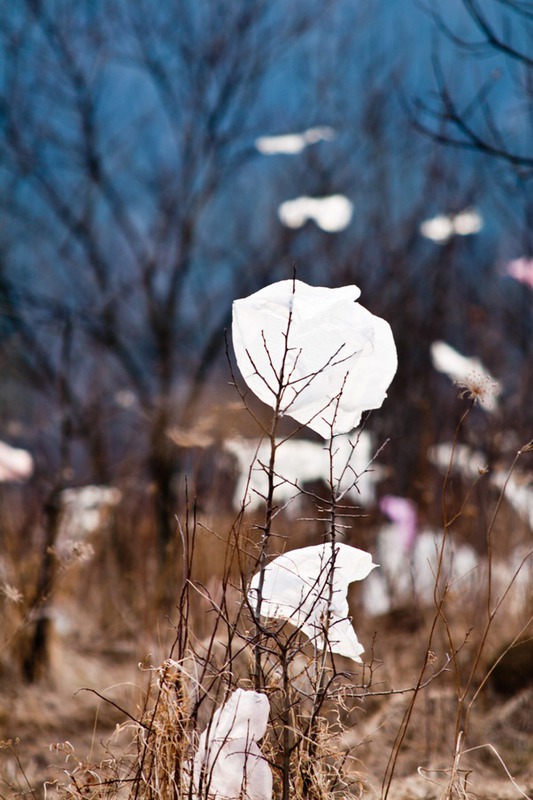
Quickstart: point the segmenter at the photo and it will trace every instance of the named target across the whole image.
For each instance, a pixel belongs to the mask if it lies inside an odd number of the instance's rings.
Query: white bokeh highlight
[[[308,221],[312,221],[325,232],[333,233],[340,232],[346,229],[351,221],[353,213],[353,204],[347,197],[341,194],[331,195],[332,196],[318,197],[303,196],[285,201],[278,207],[278,216],[283,225],[292,229],[302,228]]]
[[[440,214],[421,223],[420,230],[422,236],[438,244],[445,244],[454,236],[458,235],[462,236],[473,235],[479,233],[483,226],[483,220],[482,216],[478,210],[474,208],[467,208],[455,215],[448,214]]]
[[[29,452],[19,448],[15,448],[0,440],[0,483],[19,483],[27,481],[32,475],[34,470],[34,463],[33,458]]]
[[[255,145],[257,150],[264,155],[275,155],[282,154],[293,155],[298,154],[310,145],[323,141],[331,141],[336,137],[336,133],[334,129],[328,126],[316,126],[299,133],[289,133],[285,134],[259,137],[255,140]]]
[[[487,471],[488,460],[486,454],[480,451],[476,451],[468,446],[461,443],[445,442],[431,446],[427,452],[428,460],[432,464],[445,476],[449,471],[458,474],[467,479],[474,480]]]
[[[522,519],[529,527],[533,531],[533,478],[532,474],[526,475],[515,472],[511,474],[501,469],[495,469],[490,476],[490,481],[493,486],[504,492],[504,497]]]
[[[442,555],[439,588],[446,583],[450,588],[457,584],[463,590],[470,588],[479,580],[479,557],[469,545],[455,543],[450,535],[444,540],[442,532],[427,530],[418,531],[416,505],[405,497],[384,497],[381,508],[391,521],[380,527],[376,537],[375,556],[381,567],[371,574],[362,589],[362,599],[366,613],[370,616],[378,616],[395,610],[418,605],[427,606],[433,604],[441,551]]]
[[[382,478],[383,470],[373,462],[374,450],[372,436],[368,431],[357,431],[353,435],[341,434],[333,440],[332,452],[334,488],[337,498],[367,508],[373,507],[376,499],[376,483]],[[289,514],[294,504],[299,511],[298,503],[290,504],[300,493],[300,488],[309,483],[321,481],[327,484],[330,478],[330,461],[329,444],[292,438],[287,440],[277,439],[276,462],[275,466],[276,480],[274,503],[279,506],[288,505]],[[268,466],[270,455],[270,442],[264,439],[260,441],[251,439],[236,438],[225,441],[223,448],[237,460],[237,481],[233,498],[233,506],[237,511],[244,502],[248,511],[253,512],[263,504],[268,492]]]
[[[122,500],[122,492],[116,487],[92,485],[65,489],[60,494],[60,501],[61,515],[57,541],[82,540],[104,528],[111,512]]]

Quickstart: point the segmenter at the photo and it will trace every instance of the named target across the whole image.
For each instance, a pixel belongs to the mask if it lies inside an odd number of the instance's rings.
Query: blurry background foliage
[[[390,465],[388,489],[424,501],[427,446],[450,435],[462,410],[451,383],[431,369],[429,346],[441,338],[465,354],[479,356],[504,385],[502,409],[489,434],[511,449],[532,436],[532,289],[504,274],[507,261],[532,254],[532,62],[526,46],[533,27],[529,3],[488,0],[480,7],[472,0],[423,4],[408,0],[82,0],[23,0],[5,5],[0,18],[0,437],[30,450],[36,457],[35,509],[68,484],[115,483],[140,502],[154,522],[154,549],[163,559],[180,511],[176,477],[189,473],[191,495],[198,493],[194,479],[203,457],[204,484],[213,486],[212,457],[179,445],[188,429],[222,438],[235,421],[224,412],[209,418],[209,404],[238,399],[229,389],[223,330],[230,325],[232,300],[296,272],[300,280],[332,287],[354,282],[362,288],[362,304],[391,323],[399,350],[399,371],[383,408],[368,424],[379,440],[393,439],[383,458]],[[340,232],[325,232],[311,221],[296,230],[281,225],[277,208],[287,199],[345,194],[354,206],[350,224]],[[456,214],[466,208],[477,208],[484,222],[481,232],[437,243],[421,235],[420,223],[439,214]],[[328,125],[336,136],[309,145],[297,154],[264,155],[256,146],[256,138],[302,131]],[[478,412],[471,432],[487,434],[487,418]],[[26,527],[26,536],[39,536],[38,528]]]

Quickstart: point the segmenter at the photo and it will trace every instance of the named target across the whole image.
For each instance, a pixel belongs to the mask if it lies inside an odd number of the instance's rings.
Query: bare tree
[[[513,166],[521,177],[529,177],[533,166],[533,155],[531,149],[531,111],[533,80],[533,59],[530,54],[533,35],[533,16],[530,3],[511,0],[491,0],[482,4],[477,0],[462,0],[462,15],[460,20],[450,20],[450,15],[433,5],[427,9],[433,19],[435,28],[460,59],[461,82],[456,80],[459,74],[457,63],[453,66],[435,50],[433,57],[433,71],[436,91],[426,99],[416,99],[411,106],[412,121],[420,131],[449,146],[481,152]]]
[[[507,261],[520,257],[529,258],[533,251],[531,182],[533,163],[532,135],[533,69],[531,46],[533,39],[533,15],[530,3],[519,0],[463,0],[455,10],[436,4],[425,7],[435,33],[431,59],[433,86],[418,94],[406,92],[404,104],[411,126],[429,139],[468,158],[469,154],[478,176],[484,176],[494,235],[499,240],[493,249],[491,271],[498,269],[501,274],[488,285],[483,280],[482,291],[486,298],[486,310],[497,327],[486,331],[485,342],[499,351],[498,367],[506,382],[508,397],[502,423],[527,435],[533,421],[528,400],[533,378],[531,371],[531,299],[529,286],[517,286],[512,279],[504,280]]]
[[[79,424],[74,433],[94,442],[93,427],[121,384],[134,393],[138,409],[137,429],[145,442],[148,472],[155,485],[161,560],[171,536],[174,507],[172,483],[178,453],[168,437],[169,423],[189,418],[202,380],[221,347],[236,285],[257,282],[258,273],[247,278],[235,251],[234,231],[218,224],[220,214],[231,215],[238,203],[239,177],[244,165],[258,156],[252,142],[260,124],[264,85],[273,64],[297,46],[336,3],[309,6],[296,2],[287,9],[272,3],[162,3],[155,9],[143,2],[106,4],[105,14],[99,4],[27,1],[4,19],[2,33],[6,63],[0,99],[4,138],[4,185],[9,188],[9,207],[3,208],[13,227],[3,236],[7,257],[2,274],[2,298],[12,337],[16,335],[24,361],[18,365],[33,386],[54,386],[59,368],[54,352],[57,321],[72,316],[74,372],[70,389]],[[43,243],[37,258],[28,242],[14,246],[15,235],[25,240],[30,220],[33,239]],[[257,268],[272,271],[276,249]]]
[[[299,278],[322,284],[358,283],[371,309],[391,320],[401,352],[402,369],[393,391],[398,402],[376,422],[383,432],[394,420],[406,462],[398,472],[406,485],[420,467],[422,450],[435,427],[428,350],[431,339],[453,335],[468,347],[476,335],[463,322],[483,302],[466,278],[466,264],[483,271],[489,258],[473,240],[432,246],[420,234],[420,221],[444,207],[472,204],[483,189],[454,154],[445,157],[432,141],[415,138],[398,100],[397,88],[405,78],[406,57],[393,46],[397,30],[389,25],[388,35],[371,11],[344,1],[206,2],[167,0],[154,7],[145,0],[71,3],[26,0],[3,17],[0,30],[5,66],[0,78],[2,214],[6,222],[0,234],[1,360],[11,387],[24,386],[48,421],[45,478],[61,469],[57,388],[61,375],[61,342],[67,319],[71,338],[71,365],[64,395],[70,422],[70,437],[90,454],[90,467],[73,471],[104,482],[119,475],[123,458],[135,458],[128,471],[140,470],[154,486],[159,562],[166,563],[177,509],[173,483],[180,455],[168,434],[170,427],[191,424],[202,388],[223,349],[223,328],[228,324],[232,299],[298,269]],[[277,211],[281,202],[302,194],[316,196],[344,193],[354,205],[350,227],[336,235],[309,224],[296,231],[281,226]],[[263,156],[254,144],[259,135],[301,131],[315,125],[331,125],[335,139],[308,147],[297,156]]]

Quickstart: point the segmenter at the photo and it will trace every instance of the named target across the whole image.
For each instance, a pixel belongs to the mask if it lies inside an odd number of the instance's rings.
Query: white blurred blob
[[[58,541],[66,538],[71,539],[82,539],[96,532],[104,525],[110,510],[120,503],[123,494],[115,487],[89,485],[84,487],[64,489],[60,494],[61,510],[61,519],[58,537]]]
[[[476,234],[483,228],[483,219],[480,213],[474,208],[468,208],[459,213],[453,218],[455,234],[463,236]]]
[[[130,390],[126,389],[122,389],[115,392],[114,399],[117,405],[125,409],[132,408],[136,404],[137,400],[136,395]]]
[[[425,221],[420,226],[420,230],[423,236],[439,244],[447,242],[453,234],[453,225],[451,219],[445,215],[437,215],[435,217]]]
[[[374,452],[371,433],[360,431],[351,435],[343,434],[335,437],[332,452],[334,482],[337,495],[350,500],[355,504],[368,508],[375,504],[375,483],[382,478],[382,470],[372,464]],[[293,438],[286,440],[276,439],[278,446],[275,465],[276,483],[274,502],[279,505],[285,505],[298,496],[299,488],[309,483],[321,480],[328,484],[330,477],[330,461],[328,443],[320,443]],[[268,490],[268,475],[267,471],[270,455],[270,443],[265,440],[258,441],[235,438],[224,443],[224,449],[237,459],[238,477],[233,500],[234,507],[237,511],[245,500],[247,511],[255,511],[266,498]]]
[[[507,613],[517,615],[525,613],[531,600],[531,589],[533,578],[533,560],[531,556],[531,548],[520,546],[505,553],[505,558],[493,558],[491,565],[492,596],[501,598],[505,596],[505,608]],[[449,470],[474,481],[479,475],[488,471],[486,455],[461,444],[456,445],[452,461],[452,443],[445,443],[429,448],[428,453],[429,460],[445,475]],[[505,488],[504,497],[529,527],[533,531],[533,487],[530,476],[514,472],[509,476],[509,472],[496,466],[490,470],[488,481],[501,492]],[[487,586],[488,566],[487,558],[482,558],[478,571],[478,585],[483,588]]]
[[[458,473],[463,477],[469,479],[474,480],[487,471],[487,457],[481,452],[473,450],[466,445],[458,443],[454,446],[452,442],[448,442],[435,445],[428,449],[428,459],[442,474],[446,475],[449,469],[452,473]]]
[[[211,447],[215,442],[215,438],[213,434],[208,431],[211,423],[209,420],[207,425],[203,424],[203,417],[197,425],[187,428],[176,426],[167,429],[167,435],[178,447],[186,449],[193,448],[205,449]]]
[[[275,618],[286,620],[299,629],[320,649],[326,649],[362,664],[360,656],[364,651],[350,622],[347,595],[349,583],[365,579],[375,567],[369,553],[342,543],[326,543],[290,551],[275,558],[265,569],[262,591],[261,615],[266,618]],[[252,579],[249,594],[250,603],[255,609],[260,578],[259,572]]]
[[[466,478],[474,480],[481,474],[488,473],[487,458],[483,453],[473,450],[464,444],[457,444],[454,451],[452,443],[445,443],[429,447],[427,459],[445,475],[449,470]],[[504,497],[533,531],[533,486],[530,475],[522,474],[515,471],[509,475],[508,471],[496,466],[490,470],[489,480],[490,484],[500,490],[505,489]]]
[[[531,588],[533,584],[533,560],[531,547],[522,545],[514,548],[508,553],[505,559],[494,559],[491,568],[492,591],[493,597],[499,599],[505,597],[503,609],[509,619],[514,619],[526,614],[529,618],[531,611]]]
[[[271,800],[273,783],[272,772],[257,743],[265,735],[270,709],[269,701],[265,694],[237,689],[220,709],[215,712],[210,723],[201,735],[197,752],[194,759],[193,779],[196,796],[212,800]]]
[[[449,345],[441,341],[436,341],[431,344],[430,352],[433,365],[436,370],[447,375],[450,379],[465,389],[471,396],[475,396],[486,410],[490,412],[496,410],[498,406],[498,399],[502,389],[501,385],[484,366],[478,358],[465,357]]]
[[[492,484],[496,487],[501,490],[505,489],[504,497],[533,531],[533,486],[526,476],[513,473],[509,476],[507,472],[502,470],[494,470],[490,479]]]
[[[421,223],[420,227],[420,231],[423,236],[439,244],[445,244],[453,235],[459,235],[463,236],[476,234],[483,228],[483,219],[479,211],[474,208],[467,208],[456,215],[448,215],[440,214]]]
[[[248,387],[264,402],[274,408],[280,391],[280,379],[283,364],[283,377],[279,410],[319,433],[324,439],[354,430],[359,424],[363,411],[381,407],[397,367],[397,355],[391,328],[386,321],[372,314],[357,302],[361,291],[354,285],[334,289],[310,286],[300,281],[285,280],[270,285],[246,298],[234,301],[232,333],[234,350],[239,368]]]
[[[34,467],[33,459],[31,455],[28,451],[18,448],[14,448],[6,443],[0,441],[0,482],[23,482],[29,479],[33,473]]]
[[[376,546],[376,556],[381,568],[370,575],[363,587],[363,603],[367,614],[376,616],[416,604],[430,605],[433,601],[440,552],[443,547],[443,537],[441,532],[425,531],[417,532],[416,506],[410,501],[403,498],[385,497],[382,509],[393,521],[381,527],[377,533]],[[465,589],[465,579],[471,579],[477,572],[479,560],[474,550],[467,545],[455,545],[449,535],[444,545],[441,574],[441,587],[444,582],[451,586],[458,581],[461,588]]]
[[[265,155],[286,154],[298,154],[311,144],[314,144],[320,141],[331,141],[336,137],[336,133],[333,128],[326,126],[321,126],[308,129],[300,133],[294,133],[281,135],[267,136],[263,136],[256,139],[255,144],[258,151]]]
[[[505,269],[506,274],[518,281],[532,288],[533,288],[533,258],[522,257],[512,260],[506,264]]]
[[[339,232],[345,230],[351,222],[353,211],[353,204],[346,196],[339,194],[318,198],[304,196],[283,202],[278,209],[278,216],[284,226],[295,229],[302,227],[309,220],[313,220],[317,226],[326,232]]]

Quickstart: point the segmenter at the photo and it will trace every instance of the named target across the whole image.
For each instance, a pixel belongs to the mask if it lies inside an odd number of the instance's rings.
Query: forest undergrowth
[[[74,542],[55,539],[29,549],[23,535],[35,519],[30,486],[1,487],[3,529],[0,739],[1,797],[64,798],[168,798],[322,800],[333,798],[527,798],[533,795],[533,676],[531,531],[509,503],[506,495],[531,464],[532,443],[519,446],[497,489],[490,481],[492,465],[466,473],[458,456],[469,441],[469,426],[490,388],[473,379],[457,389],[462,412],[442,478],[428,462],[426,495],[434,499],[419,511],[418,528],[407,533],[378,507],[363,509],[347,496],[367,472],[379,471],[380,441],[364,471],[356,472],[350,460],[372,418],[364,411],[380,407],[396,368],[394,343],[383,322],[359,306],[363,319],[353,317],[354,296],[321,294],[293,279],[270,287],[282,312],[272,322],[260,292],[234,309],[233,343],[244,382],[229,366],[233,388],[267,446],[268,460],[249,463],[248,489],[237,510],[228,501],[231,472],[225,460],[210,497],[197,496],[195,472],[183,479],[172,538],[162,561],[155,545],[147,495],[128,493],[90,538]],[[301,484],[280,473],[280,455],[309,428],[321,437],[329,469],[322,486]],[[39,631],[47,640],[37,669],[27,678]],[[248,510],[258,472],[263,479],[259,510]],[[330,321],[332,301],[340,329],[324,337],[323,313]],[[251,400],[250,389],[272,409],[259,417]],[[349,435],[349,455],[339,464],[339,436]],[[289,482],[292,499],[277,502],[276,493]],[[53,564],[45,591],[39,581],[45,563]],[[384,474],[379,491],[383,499],[395,476]],[[364,357],[369,325],[373,325],[374,347]],[[347,329],[358,345],[346,353]],[[298,304],[301,296],[313,313],[307,318]],[[286,415],[297,422],[288,430]]]

